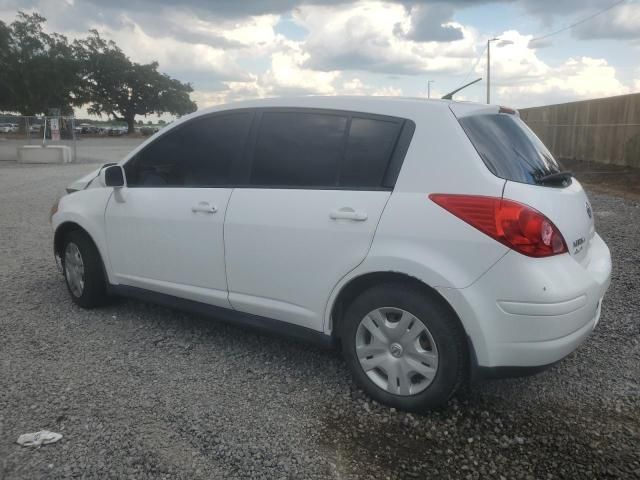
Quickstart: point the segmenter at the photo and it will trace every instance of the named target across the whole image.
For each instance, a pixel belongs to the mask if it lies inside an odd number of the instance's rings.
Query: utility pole
[[[435,83],[434,82],[433,80],[428,80],[428,97],[430,100],[430,89],[431,83]]]
[[[501,40],[496,46],[499,48],[504,46],[513,44],[514,42],[510,40],[505,40],[498,38],[492,38],[487,41],[487,104],[490,104],[490,42]]]

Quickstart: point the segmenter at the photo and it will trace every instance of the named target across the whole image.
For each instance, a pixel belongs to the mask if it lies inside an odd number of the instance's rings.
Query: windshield
[[[494,175],[507,180],[530,184],[542,184],[542,178],[562,171],[561,167],[541,141],[516,114],[486,114],[469,116],[460,119],[461,125],[487,167]]]

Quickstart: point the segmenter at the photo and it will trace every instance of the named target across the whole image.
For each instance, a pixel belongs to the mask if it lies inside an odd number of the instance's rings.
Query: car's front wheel
[[[358,384],[372,397],[381,403],[407,411],[424,411],[444,405],[464,379],[466,355],[464,334],[453,312],[433,295],[428,295],[421,289],[410,286],[389,284],[374,287],[364,292],[353,301],[346,311],[341,330],[341,340],[346,360]]]
[[[104,304],[107,298],[105,279],[99,252],[88,235],[80,231],[71,231],[65,238],[61,258],[65,280],[72,299],[75,303],[84,308],[92,308]]]

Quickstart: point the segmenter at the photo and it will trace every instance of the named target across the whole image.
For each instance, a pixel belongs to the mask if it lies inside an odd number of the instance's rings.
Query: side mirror
[[[113,165],[106,168],[104,172],[105,185],[108,187],[120,188],[125,185],[125,178],[124,171],[122,167],[118,165]]]

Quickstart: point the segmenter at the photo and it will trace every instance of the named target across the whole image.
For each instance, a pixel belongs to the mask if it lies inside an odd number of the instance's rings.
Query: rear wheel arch
[[[401,272],[382,271],[368,273],[355,277],[342,287],[331,307],[331,334],[334,339],[339,340],[341,332],[341,321],[347,308],[352,301],[365,291],[377,285],[386,284],[401,286],[418,290],[427,297],[443,305],[452,315],[456,320],[456,325],[467,340],[468,346],[467,363],[471,362],[475,355],[474,349],[462,322],[457,313],[445,298],[435,289],[417,278]]]
[[[410,275],[404,273],[391,271],[379,271],[366,273],[355,277],[342,286],[331,307],[331,330],[334,335],[339,333],[340,320],[345,308],[360,294],[372,287],[381,284],[394,284],[414,287],[420,289],[428,296],[436,299],[446,305],[455,315],[455,312],[448,302],[434,289],[419,279]]]

